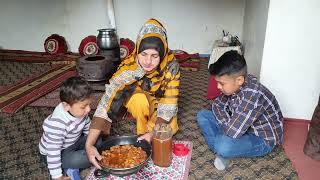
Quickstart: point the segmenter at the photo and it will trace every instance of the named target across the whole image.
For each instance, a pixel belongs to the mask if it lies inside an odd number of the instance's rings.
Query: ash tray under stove
[[[89,84],[91,88],[95,91],[105,91],[105,83],[106,85],[107,81],[88,81]]]

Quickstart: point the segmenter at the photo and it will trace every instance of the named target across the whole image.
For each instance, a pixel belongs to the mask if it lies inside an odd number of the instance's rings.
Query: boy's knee
[[[197,119],[200,119],[206,116],[204,115],[206,114],[208,110],[204,109],[200,110],[197,114]]]
[[[225,158],[226,158],[230,157],[233,153],[234,151],[234,147],[232,146],[233,145],[225,141],[217,141],[217,143],[215,143],[215,150],[217,154]]]
[[[202,122],[207,120],[207,115],[208,117],[209,110],[203,109],[201,110],[197,113],[197,120],[198,122]]]

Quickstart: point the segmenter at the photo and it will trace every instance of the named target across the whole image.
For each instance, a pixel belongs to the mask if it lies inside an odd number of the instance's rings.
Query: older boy
[[[247,73],[247,66],[244,57],[236,51],[229,51],[222,55],[214,64],[210,65],[210,74],[215,76],[218,89],[223,93],[215,99],[212,105],[212,111],[206,110],[201,110],[197,116],[197,120],[207,143],[210,149],[217,154],[214,163],[215,167],[219,170],[224,170],[228,165],[230,158],[241,157],[250,157],[263,156],[271,152],[277,144],[281,144],[283,131],[283,117],[276,99],[274,95],[264,86],[258,82],[257,78]]]

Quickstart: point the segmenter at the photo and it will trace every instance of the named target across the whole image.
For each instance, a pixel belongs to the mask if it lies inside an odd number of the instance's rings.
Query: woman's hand
[[[96,168],[101,169],[101,167],[97,161],[98,159],[99,161],[103,158],[102,157],[97,150],[93,145],[86,145],[86,151],[88,159]]]
[[[139,137],[138,136],[138,141],[143,140],[144,139],[150,143],[151,141],[152,136],[150,132],[149,132],[145,134]]]
[[[152,138],[152,134],[149,132],[145,134],[138,137],[138,141],[141,140],[145,139],[147,141],[150,143]],[[156,124],[167,123],[168,123],[167,121],[162,118],[158,117],[157,116],[156,123]],[[147,128],[148,130],[148,127],[146,124]]]
[[[163,123],[167,124],[169,122],[163,119],[164,118],[157,117],[156,122],[155,124],[159,124]]]
[[[90,129],[89,132],[86,142],[86,144],[85,146],[88,159],[96,168],[101,169],[101,168],[98,162],[96,161],[99,160],[99,162],[102,158],[101,156],[94,145],[96,143],[97,139],[102,131],[95,129]]]
[[[71,180],[71,178],[67,176],[62,176],[58,178],[54,178],[51,180]]]

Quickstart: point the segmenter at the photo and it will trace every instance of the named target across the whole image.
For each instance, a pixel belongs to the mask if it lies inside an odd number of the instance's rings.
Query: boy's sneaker
[[[66,175],[72,179],[73,180],[80,180],[80,173],[79,169],[74,169],[68,168],[70,169],[65,169],[65,171]]]
[[[216,157],[214,161],[214,166],[219,170],[224,170],[228,167],[230,160],[224,158],[220,156],[216,155]]]

